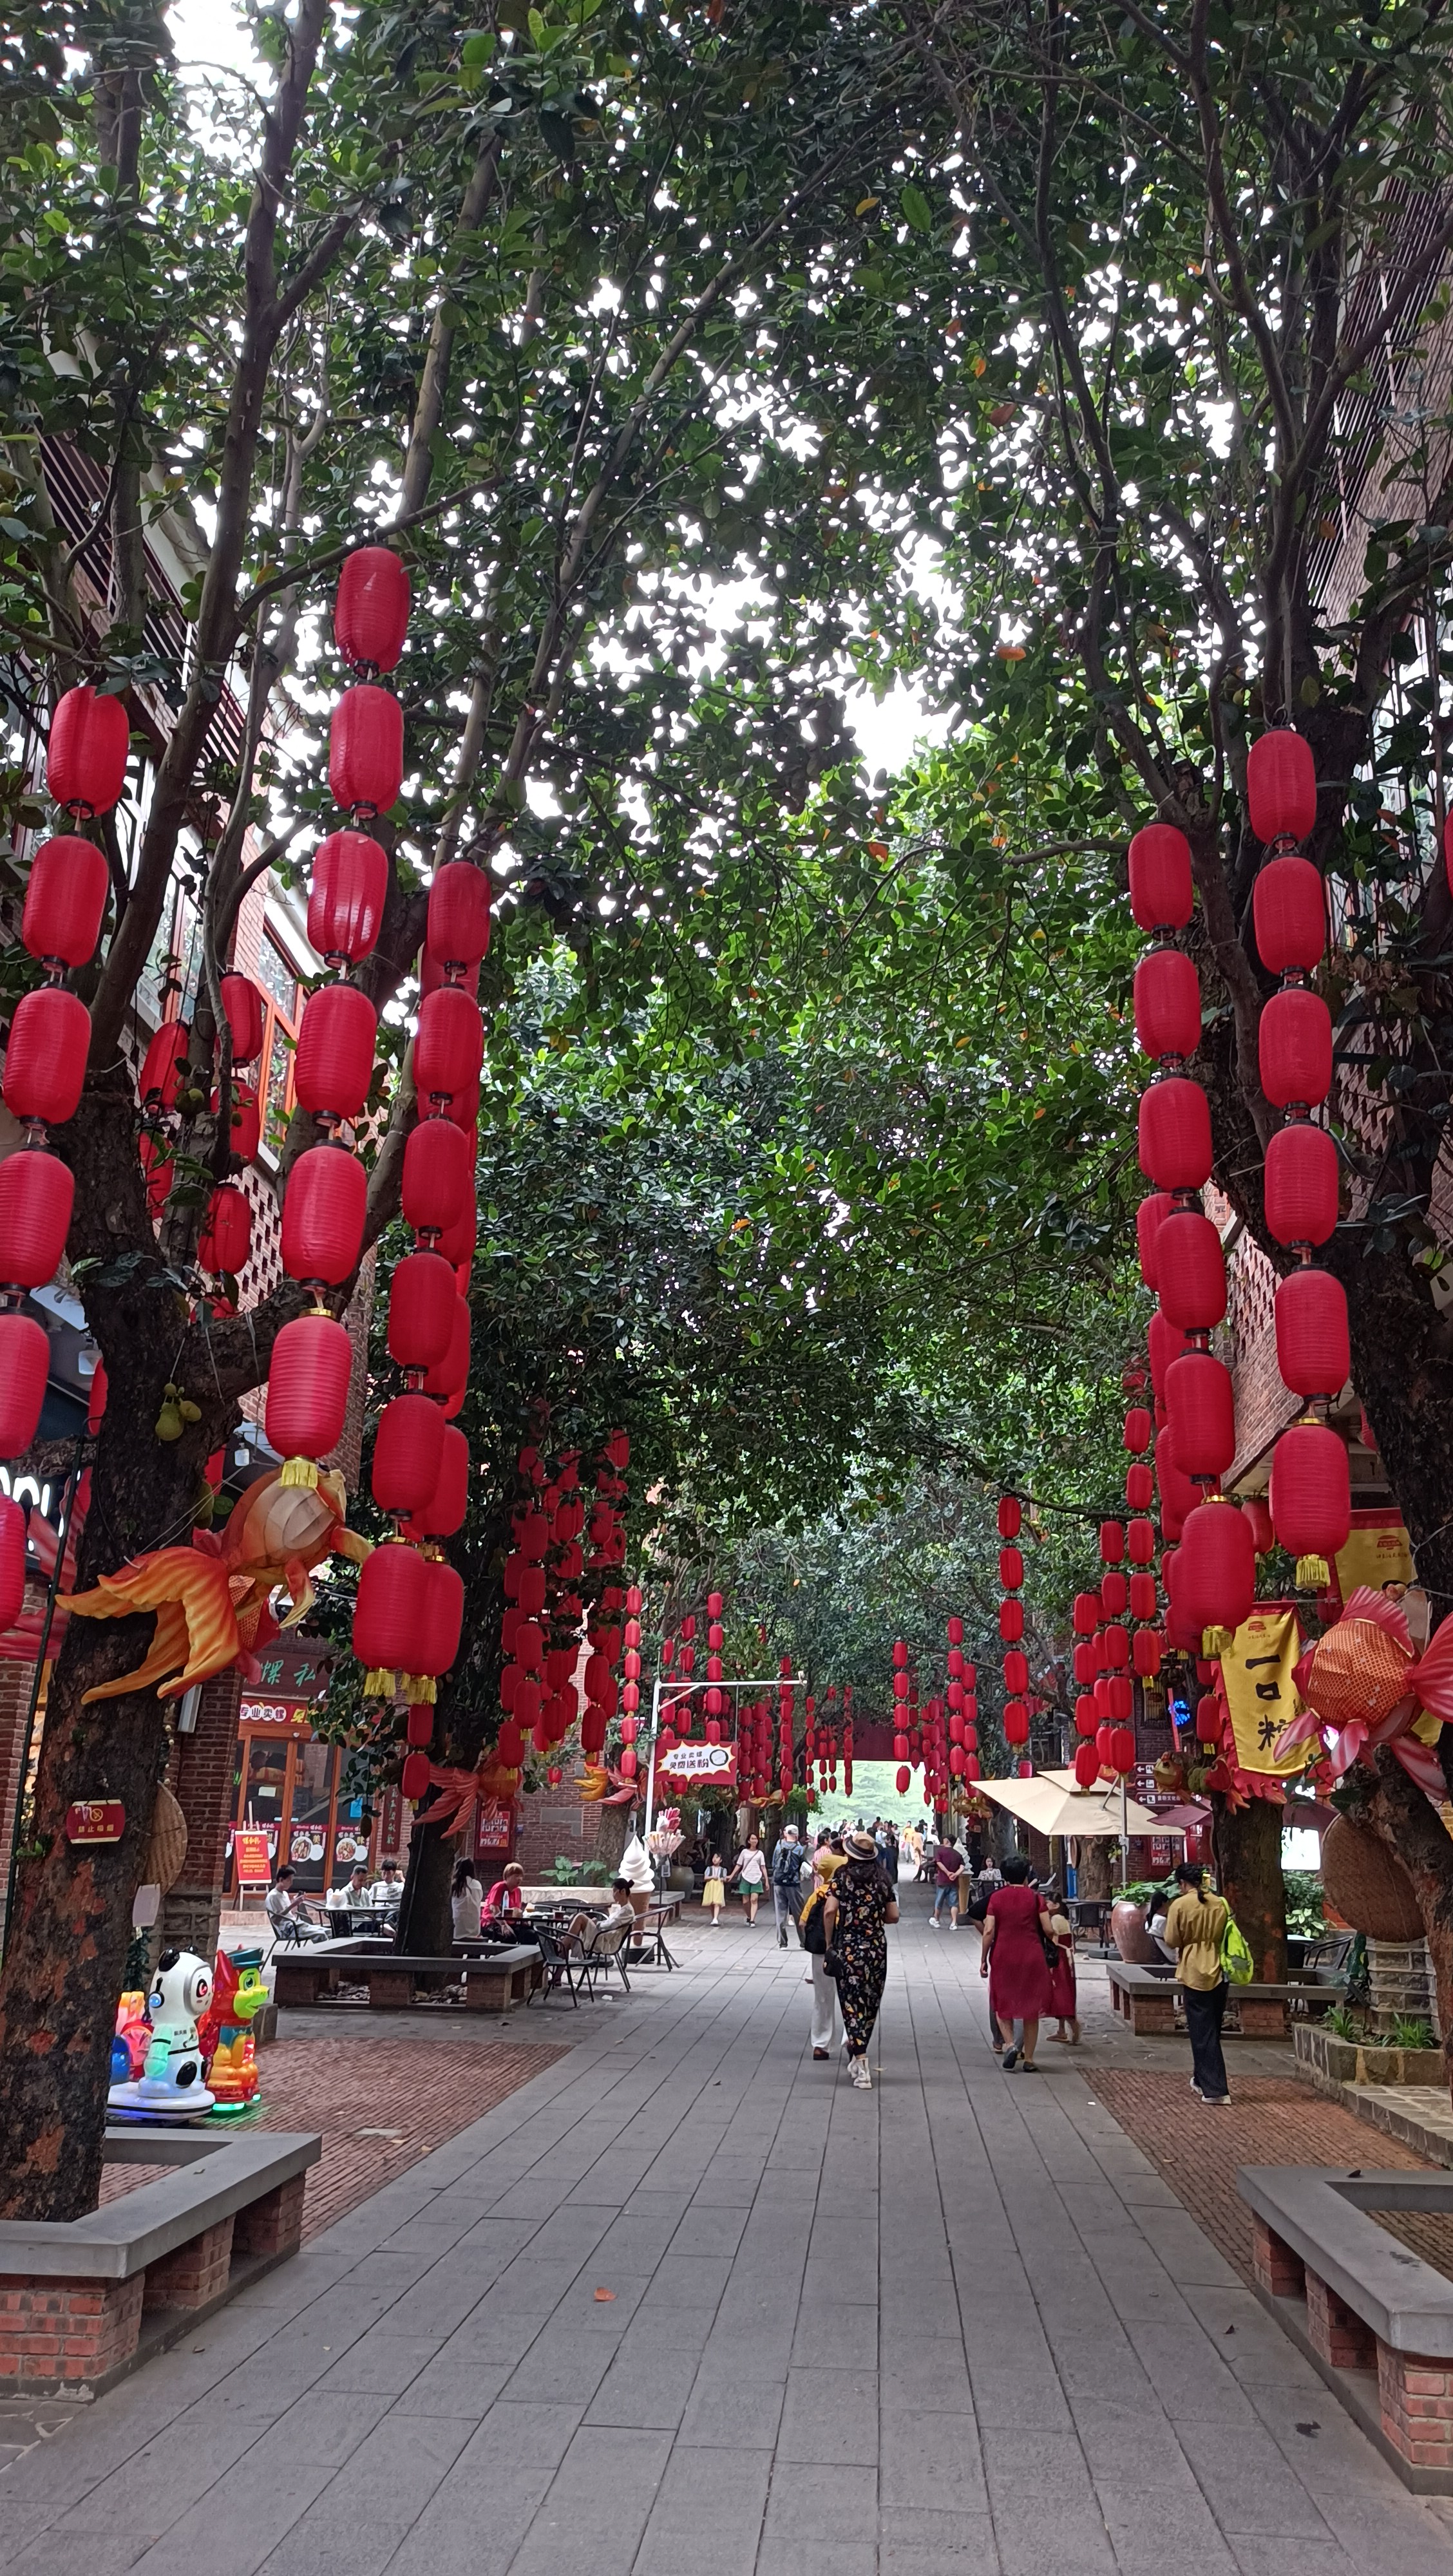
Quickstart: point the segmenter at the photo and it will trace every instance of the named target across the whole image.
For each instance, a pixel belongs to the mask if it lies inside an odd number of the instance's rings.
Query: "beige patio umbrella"
[[[1122,1783],[1112,1786],[1102,1783],[1089,1790],[1079,1790],[1072,1771],[1040,1771],[1029,1778],[979,1779],[973,1785],[983,1796],[1002,1806],[1044,1836],[1115,1837],[1126,1840],[1133,1836],[1172,1833],[1184,1839],[1185,1827],[1172,1824],[1128,1795]]]

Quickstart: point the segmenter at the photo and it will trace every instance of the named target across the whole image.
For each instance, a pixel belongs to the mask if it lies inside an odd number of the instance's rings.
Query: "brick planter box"
[[[314,2134],[148,2131],[129,2127],[106,2131],[105,2161],[171,2167],[164,2179],[141,2187],[70,2223],[0,2221],[0,2394],[96,2396],[292,2252],[300,2241],[306,2169],[321,2155],[321,2138]]]
[[[1321,2012],[1340,2001],[1345,1992],[1345,1981],[1303,1983],[1294,1981],[1284,1984],[1250,1983],[1229,1988],[1226,2037],[1284,2038],[1290,2007]],[[1167,2035],[1183,2028],[1175,2010],[1182,1991],[1173,1966],[1150,1967],[1112,1960],[1107,1970],[1112,2006],[1137,2035]]]
[[[1442,2049],[1412,2050],[1396,2048],[1371,2037],[1354,2040],[1342,2039],[1316,2025],[1300,2024],[1293,2031],[1293,2048],[1300,2065],[1316,2077],[1325,2075],[1333,2085],[1350,2084],[1378,2086],[1443,2086],[1447,2080],[1447,2064]]]
[[[1237,2186],[1251,2209],[1257,2294],[1413,2491],[1453,2495],[1453,2283],[1374,2222],[1373,2211],[1453,2212],[1453,2176],[1396,2171],[1349,2174],[1337,2168],[1241,2168]]]

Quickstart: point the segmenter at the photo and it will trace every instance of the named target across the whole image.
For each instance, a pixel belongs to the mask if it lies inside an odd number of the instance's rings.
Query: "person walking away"
[[[726,1902],[726,1885],[724,1863],[717,1853],[709,1852],[705,1866],[702,1901],[703,1911],[710,1911],[714,1928],[719,1928],[722,1910]]]
[[[455,1864],[451,1880],[450,1894],[453,1940],[478,1939],[481,1933],[484,1891],[467,1856],[461,1856]]]
[[[984,1920],[981,1974],[989,1980],[989,2006],[992,2017],[1010,2042],[1000,2063],[1010,2072],[1022,2056],[1023,2072],[1036,2072],[1035,2055],[1040,2021],[1050,2007],[1050,1975],[1045,1946],[1051,1930],[1051,1918],[1035,1889],[1029,1885],[1029,1861],[1016,1853],[1003,1864],[1004,1883],[990,1896]],[[1022,2023],[1022,2040],[1015,2044],[1012,2025]]]
[[[733,1865],[729,1878],[739,1881],[748,1925],[755,1925],[757,1906],[767,1886],[767,1868],[766,1857],[761,1848],[759,1835],[753,1832]]]
[[[838,1993],[846,2037],[851,2081],[860,2089],[872,2089],[867,2049],[881,2004],[887,1965],[885,1925],[898,1920],[898,1900],[878,1861],[873,1835],[856,1833],[846,1837],[846,1858],[832,1880],[823,1910],[828,1948],[835,1958]]]
[[[798,1920],[799,1939],[808,1958],[812,1998],[811,2044],[814,2061],[826,2060],[842,2046],[843,2034],[837,1985],[824,1966],[826,1943],[825,1904],[831,1881],[844,1864],[844,1857],[825,1834],[819,1841],[813,1865],[812,1885],[802,1904]]]
[[[1205,1891],[1205,1870],[1201,1864],[1183,1863],[1174,1872],[1181,1891],[1168,1910],[1162,1941],[1176,1953],[1193,2064],[1190,2090],[1211,2107],[1225,2106],[1230,2098],[1221,2037],[1227,1996],[1227,1984],[1221,1958],[1222,1943],[1231,1912],[1223,1896]]]
[[[1048,1897],[1051,1933],[1058,1956],[1050,1972],[1050,2011],[1056,2015],[1060,2027],[1049,2034],[1051,2040],[1078,2046],[1081,2036],[1078,2016],[1073,1924],[1062,1910],[1057,1894],[1051,1892]]]
[[[795,1825],[785,1826],[772,1855],[771,1878],[778,1946],[786,1948],[788,1944],[787,1927],[790,1921],[795,1929],[806,1892],[801,1884],[805,1853]]]
[[[946,1912],[950,1931],[955,1930],[959,1875],[963,1865],[962,1856],[953,1840],[946,1836],[937,1846],[934,1856],[934,1874],[935,1896],[930,1921],[932,1928],[938,1928]]]

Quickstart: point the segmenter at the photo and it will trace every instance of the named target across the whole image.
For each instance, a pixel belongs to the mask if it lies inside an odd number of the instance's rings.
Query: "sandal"
[[[1005,2071],[1013,2071],[1018,2061],[1019,2053],[1017,2047],[1011,2047],[1002,2058],[1001,2065]]]

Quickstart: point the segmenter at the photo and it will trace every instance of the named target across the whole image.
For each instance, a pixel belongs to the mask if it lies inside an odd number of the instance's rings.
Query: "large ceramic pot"
[[[1127,1965],[1159,1965],[1163,1963],[1163,1954],[1146,1928],[1143,1908],[1139,1903],[1123,1898],[1116,1901],[1111,1910],[1110,1928],[1119,1955]]]

